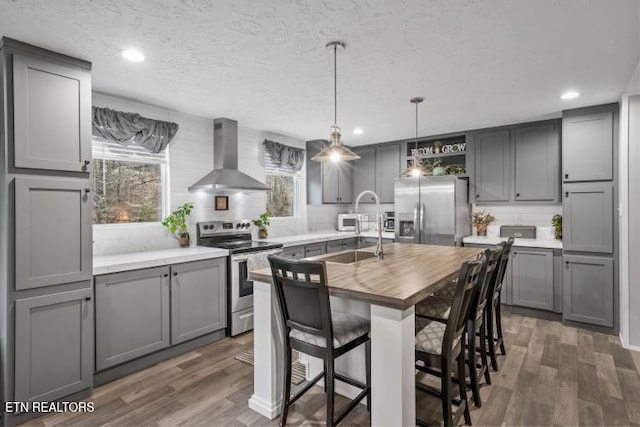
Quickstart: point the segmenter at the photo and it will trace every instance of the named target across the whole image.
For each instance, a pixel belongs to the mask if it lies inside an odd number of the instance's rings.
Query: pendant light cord
[[[334,51],[334,126],[337,126],[337,45],[333,45]]]
[[[415,120],[416,122],[415,137],[415,156],[417,156],[418,144],[418,102],[415,103],[416,115],[415,114],[416,118]]]

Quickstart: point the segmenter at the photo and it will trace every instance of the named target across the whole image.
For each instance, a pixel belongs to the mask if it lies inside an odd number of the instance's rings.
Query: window
[[[94,164],[92,176],[93,206],[93,224],[159,222],[165,213],[166,198],[166,181],[167,155],[166,151],[157,154],[149,152],[139,147],[131,146],[126,147],[115,143],[110,143],[94,137],[93,146],[93,152]]]
[[[267,192],[266,210],[270,212],[273,217],[294,217],[298,215],[298,204],[299,200],[298,181],[298,173],[294,171],[273,163],[269,154],[265,152],[266,185],[272,189]]]

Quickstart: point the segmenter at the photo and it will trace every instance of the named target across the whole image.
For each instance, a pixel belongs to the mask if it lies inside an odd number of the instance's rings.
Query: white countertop
[[[302,245],[333,240],[344,239],[356,237],[354,232],[326,231],[313,233],[279,237],[271,237],[261,240],[267,242],[282,243],[284,247]],[[377,231],[364,231],[360,233],[361,237],[368,237],[377,238]],[[383,232],[381,236],[385,239],[394,239],[394,232]]]
[[[99,275],[167,265],[184,262],[203,260],[228,256],[228,251],[223,249],[193,246],[194,247],[123,253],[101,256],[97,256],[93,258],[93,275]]]
[[[521,247],[547,248],[552,249],[562,249],[562,241],[554,239],[535,239],[515,238],[513,246]],[[475,244],[494,245],[507,240],[507,237],[491,236],[476,236],[474,235],[463,238],[463,244]]]

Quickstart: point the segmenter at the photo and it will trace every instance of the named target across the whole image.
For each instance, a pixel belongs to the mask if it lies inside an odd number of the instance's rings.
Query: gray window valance
[[[281,144],[277,142],[265,139],[263,143],[266,155],[268,156],[270,165],[283,171],[288,171],[297,172],[301,170],[304,164],[304,150],[299,148],[292,147]]]
[[[161,121],[143,117],[138,114],[116,111],[108,108],[96,107],[92,107],[92,134],[109,142],[117,143],[121,145],[128,146],[134,145],[142,147],[153,153],[159,153],[163,151],[178,131],[178,124],[170,122]]]

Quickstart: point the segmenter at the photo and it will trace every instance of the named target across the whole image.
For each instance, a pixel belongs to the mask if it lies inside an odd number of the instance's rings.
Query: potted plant
[[[186,219],[190,214],[194,207],[193,203],[186,202],[162,220],[162,225],[168,229],[170,233],[174,235],[179,241],[181,247],[188,247],[190,243],[190,237],[187,228]]]
[[[562,240],[562,234],[563,220],[562,215],[557,214],[552,217],[551,223],[554,228],[555,239]]]
[[[473,224],[477,226],[477,236],[486,236],[486,233],[488,224],[494,221],[495,217],[490,214],[483,211],[474,212],[472,216],[472,220]]]
[[[266,211],[260,215],[258,219],[252,220],[253,224],[258,227],[259,231],[258,232],[258,238],[263,239],[267,238],[268,234],[267,228],[270,224],[270,219],[271,215],[269,211]]]
[[[432,164],[432,175],[434,176],[438,176],[445,175],[446,171],[445,167],[442,166],[442,162],[439,160],[435,160]]]

